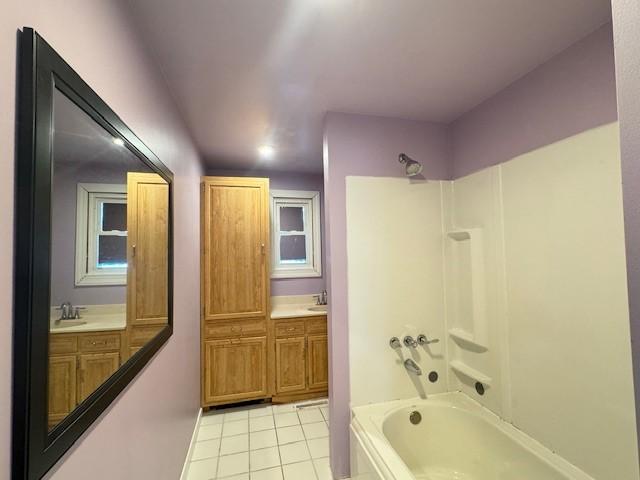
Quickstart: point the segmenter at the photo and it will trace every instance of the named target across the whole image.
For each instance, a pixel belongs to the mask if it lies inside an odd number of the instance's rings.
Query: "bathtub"
[[[354,480],[594,480],[592,478],[497,416],[464,394],[457,392],[430,396],[426,399],[401,400],[353,408],[351,427],[351,475]],[[414,424],[410,421],[411,412],[419,412],[420,423]]]

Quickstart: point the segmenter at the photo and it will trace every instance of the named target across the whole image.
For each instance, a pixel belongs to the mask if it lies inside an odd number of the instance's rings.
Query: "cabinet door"
[[[169,187],[165,180],[157,174],[129,172],[127,176],[127,297],[128,325],[166,325],[168,321],[168,243]]]
[[[306,369],[305,346],[305,337],[299,337],[297,338],[290,338],[276,339],[276,393],[291,393],[299,391],[304,391],[306,388]]]
[[[268,180],[219,177],[210,177],[205,179],[203,186],[202,235],[202,300],[205,320],[226,318],[267,317],[269,279],[268,274],[269,226]]]
[[[256,337],[208,341],[204,342],[204,366],[203,399],[205,404],[230,401],[239,401],[265,397],[268,395],[267,388],[267,342],[266,337]]]
[[[77,362],[75,354],[66,356],[51,356],[49,360],[49,389],[48,398],[49,428],[52,428],[66,417],[76,407],[76,373]]]
[[[307,357],[308,377],[308,385],[309,389],[318,390],[326,390],[328,387],[328,348],[327,335],[308,335]]]
[[[106,353],[84,354],[80,355],[80,366],[78,385],[78,402],[80,403],[92,393],[114,373],[118,370],[120,362],[120,353],[112,352],[114,353]]]

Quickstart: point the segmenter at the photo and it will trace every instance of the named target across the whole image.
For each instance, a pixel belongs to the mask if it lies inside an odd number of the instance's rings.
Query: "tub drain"
[[[412,411],[409,417],[411,423],[415,425],[419,424],[421,422],[422,418],[421,414],[417,411]]]

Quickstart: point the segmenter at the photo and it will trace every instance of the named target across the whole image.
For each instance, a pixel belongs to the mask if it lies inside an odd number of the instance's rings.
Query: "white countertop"
[[[116,305],[82,305],[86,309],[81,311],[82,318],[78,320],[58,320],[61,312],[54,307],[51,309],[50,322],[50,334],[71,333],[78,333],[125,330],[126,326],[126,308],[124,304]]]
[[[316,300],[313,295],[304,295],[300,296],[277,296],[271,297],[271,319],[290,318],[312,316],[323,316],[327,314],[326,309],[327,305],[316,305]]]

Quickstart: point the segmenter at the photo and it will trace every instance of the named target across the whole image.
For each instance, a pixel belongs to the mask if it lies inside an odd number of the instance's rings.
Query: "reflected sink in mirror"
[[[82,320],[63,320],[59,321],[56,321],[53,326],[52,329],[63,329],[73,327],[75,327],[87,324],[87,322]]]
[[[317,312],[327,312],[327,305],[313,305],[315,306],[308,307],[307,310]]]

